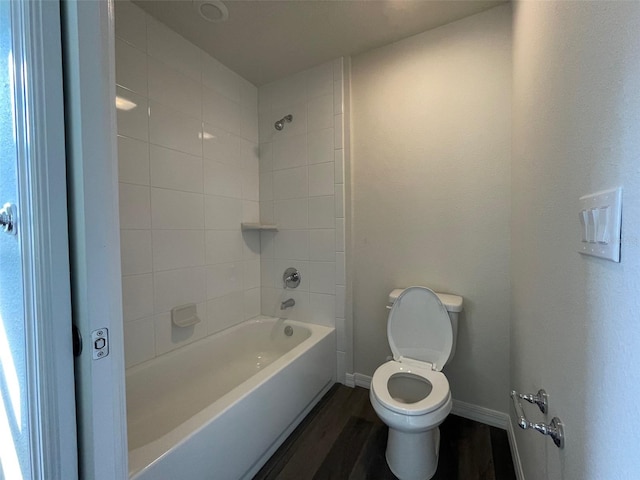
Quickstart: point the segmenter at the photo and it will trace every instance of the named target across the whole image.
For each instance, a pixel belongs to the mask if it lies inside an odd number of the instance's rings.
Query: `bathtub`
[[[202,480],[206,479],[227,480],[251,479],[335,381],[336,340],[333,328],[287,320],[259,317],[127,370],[126,374],[129,457],[129,476],[136,480]],[[285,335],[285,326],[292,327],[293,335]]]

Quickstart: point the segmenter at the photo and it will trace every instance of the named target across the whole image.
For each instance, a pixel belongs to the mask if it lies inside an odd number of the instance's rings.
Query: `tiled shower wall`
[[[337,380],[344,382],[349,340],[345,316],[345,221],[344,182],[344,60],[338,59],[259,88],[260,144],[260,214],[262,223],[277,223],[278,232],[261,232],[261,261],[262,313],[337,327]],[[282,277],[286,267],[298,267],[302,277],[301,285],[294,290],[284,290]],[[274,127],[274,122],[289,114],[293,115],[293,121],[278,132]],[[297,305],[285,311],[280,310],[280,302],[292,297]]]
[[[258,232],[241,232],[241,221],[255,222],[259,220],[259,182],[257,88],[129,2],[117,1],[116,6],[116,72],[118,104],[118,141],[123,298],[126,365],[131,366],[260,314],[260,241]],[[171,325],[170,308],[187,303],[195,303],[202,322],[192,327],[180,328]]]

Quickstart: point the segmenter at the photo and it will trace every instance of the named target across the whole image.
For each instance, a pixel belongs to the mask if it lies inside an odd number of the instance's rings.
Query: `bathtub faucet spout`
[[[293,307],[295,304],[295,300],[292,298],[286,300],[281,303],[280,310],[284,310],[288,308]]]

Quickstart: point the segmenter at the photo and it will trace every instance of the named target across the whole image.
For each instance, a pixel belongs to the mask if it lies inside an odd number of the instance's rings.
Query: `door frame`
[[[62,0],[63,62],[65,85],[65,117],[67,145],[67,173],[73,320],[83,336],[83,353],[75,359],[76,373],[79,468],[80,477],[95,480],[128,479],[126,413],[119,221],[115,97],[115,53],[113,1]],[[96,360],[92,358],[91,332],[104,328],[109,330],[109,355]]]
[[[63,88],[59,1],[11,1],[14,108],[17,151],[17,176],[18,206],[17,233],[21,251],[23,276],[26,370],[31,460],[31,472],[34,479],[77,478],[77,458],[74,378],[67,222]]]

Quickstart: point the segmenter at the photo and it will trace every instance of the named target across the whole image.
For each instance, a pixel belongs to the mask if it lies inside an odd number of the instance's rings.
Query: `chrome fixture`
[[[283,130],[285,123],[291,123],[293,119],[293,118],[292,114],[288,114],[281,119],[277,121],[276,121],[274,125],[276,130],[280,131]]]
[[[293,334],[293,328],[290,326],[286,326],[284,330],[285,335],[288,336],[292,336]]]
[[[301,274],[297,269],[293,267],[288,267],[285,271],[283,275],[283,282],[285,288],[295,288],[299,286],[301,279]]]
[[[280,310],[284,310],[291,307],[295,306],[295,301],[293,298],[289,298],[281,303]]]
[[[512,389],[510,394],[518,419],[518,425],[523,429],[532,429],[552,438],[555,445],[559,448],[564,448],[564,425],[558,417],[553,417],[550,424],[542,423],[535,423],[528,420],[525,416],[520,399],[526,400],[537,405],[544,414],[548,409],[548,397],[545,391],[541,389],[537,394],[521,394]]]
[[[5,233],[13,234],[14,236],[17,232],[16,217],[16,207],[9,203],[5,203],[0,210],[0,225]]]

